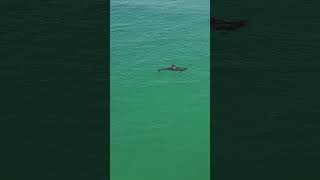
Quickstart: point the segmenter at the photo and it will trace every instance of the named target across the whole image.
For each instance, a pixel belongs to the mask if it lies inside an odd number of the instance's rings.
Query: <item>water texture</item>
[[[140,0],[136,1],[130,0],[111,0],[111,7],[111,180],[209,180],[209,161],[210,89],[210,59],[209,1],[205,0],[197,1],[185,0],[170,1]],[[184,72],[157,72],[157,69],[173,65],[189,68]]]

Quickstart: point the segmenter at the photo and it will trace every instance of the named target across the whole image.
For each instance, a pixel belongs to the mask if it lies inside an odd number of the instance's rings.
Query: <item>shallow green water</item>
[[[203,0],[199,2],[185,1],[164,1],[160,2],[154,1],[136,1],[112,0],[111,5],[111,147],[111,180],[195,180],[209,180],[209,123],[210,106],[209,93],[210,80],[209,61],[210,50],[209,43],[209,1]],[[182,67],[188,67],[187,71],[181,73],[171,72],[157,72],[158,69],[172,64]]]

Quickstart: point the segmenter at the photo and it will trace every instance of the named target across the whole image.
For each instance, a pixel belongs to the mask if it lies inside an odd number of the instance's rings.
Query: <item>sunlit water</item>
[[[210,102],[209,97],[210,75],[209,58],[210,54],[209,35],[209,1],[205,0],[197,1],[185,1],[181,0],[173,1],[137,0],[111,0],[111,7],[111,180],[209,180],[209,120]],[[184,72],[157,72],[158,68],[166,67],[173,64],[189,69]]]

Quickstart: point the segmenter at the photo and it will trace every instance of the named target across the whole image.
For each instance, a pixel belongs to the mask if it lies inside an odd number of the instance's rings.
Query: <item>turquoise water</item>
[[[193,1],[189,0],[185,1],[181,0],[173,1],[166,0],[162,1],[148,0],[111,0],[111,7],[111,180],[209,180],[209,144],[210,86],[210,60],[209,15],[209,0]],[[187,71],[181,73],[173,72],[156,72],[160,68],[169,66],[173,63],[179,67],[188,67]]]

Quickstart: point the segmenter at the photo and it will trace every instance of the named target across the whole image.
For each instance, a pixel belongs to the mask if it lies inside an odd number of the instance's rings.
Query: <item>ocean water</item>
[[[165,0],[161,1],[149,0],[111,0],[111,7],[111,89],[111,180],[209,180],[210,136],[210,39],[209,19],[210,5],[208,0],[195,1],[187,0]],[[157,69],[173,65],[189,68],[184,72],[157,72]]]

